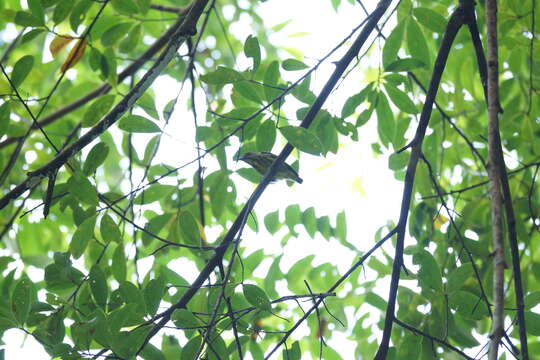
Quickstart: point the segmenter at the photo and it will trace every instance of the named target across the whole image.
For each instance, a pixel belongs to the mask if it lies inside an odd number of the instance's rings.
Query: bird
[[[250,165],[259,173],[264,176],[274,161],[278,157],[270,152],[246,152],[238,159],[245,162]],[[295,181],[300,184],[303,182],[303,181],[295,170],[291,166],[286,163],[280,164],[274,177],[272,181],[283,179],[291,180]]]

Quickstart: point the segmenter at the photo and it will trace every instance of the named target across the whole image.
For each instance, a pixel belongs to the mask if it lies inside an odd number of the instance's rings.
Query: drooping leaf
[[[108,145],[102,142],[100,142],[93,147],[86,158],[83,169],[83,173],[86,175],[90,175],[94,173],[99,166],[103,164],[108,155],[109,149]]]
[[[94,229],[96,220],[96,216],[92,216],[84,221],[77,229],[72,238],[69,247],[70,252],[75,259],[77,259],[82,256],[88,245],[89,241],[93,238],[94,234]]]
[[[442,33],[445,31],[447,21],[446,21],[444,17],[437,12],[425,7],[413,8],[413,13],[414,17],[418,20],[418,22],[427,28],[435,32]]]
[[[250,35],[246,40],[244,46],[244,53],[248,58],[252,58],[253,60],[253,68],[252,72],[255,73],[259,67],[261,59],[261,53],[259,43],[257,37],[254,37]]]
[[[15,64],[11,73],[11,81],[14,87],[19,87],[26,78],[32,69],[34,65],[34,57],[30,55],[26,55],[19,59]]]
[[[68,69],[75,66],[80,60],[84,54],[86,47],[87,43],[86,40],[82,39],[76,43],[70,51],[65,61],[61,67],[61,71],[64,72]]]

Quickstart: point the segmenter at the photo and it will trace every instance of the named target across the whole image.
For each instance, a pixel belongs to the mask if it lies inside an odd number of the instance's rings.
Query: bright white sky
[[[374,232],[388,221],[397,219],[401,197],[402,184],[394,180],[392,172],[387,169],[387,161],[385,157],[374,158],[370,144],[376,141],[375,118],[359,130],[359,141],[355,143],[340,136],[341,148],[337,155],[330,155],[325,158],[302,154],[300,173],[305,182],[288,188],[284,182],[277,182],[269,187],[256,206],[256,212],[259,216],[259,228],[264,229],[263,218],[265,214],[280,208],[282,220],[285,207],[291,204],[299,204],[302,210],[311,206],[315,207],[317,216],[329,215],[333,224],[338,212],[345,210],[347,215],[348,241],[363,251],[374,245]],[[366,17],[358,4],[354,7],[344,0],[338,14],[333,11],[329,0],[298,0],[286,2],[286,12],[284,12],[285,1],[271,0],[261,4],[260,14],[264,14],[265,24],[272,26],[290,19],[294,20],[270,39],[276,46],[299,49],[305,56],[304,61],[310,66],[321,58]],[[336,246],[336,241],[327,242],[319,236],[314,241],[302,230],[298,238],[289,240],[281,265],[284,272],[299,258],[316,253],[315,265],[326,262],[336,263],[343,272],[353,263],[354,253],[340,246]],[[185,129],[186,121],[192,122],[190,115],[181,113],[179,105],[168,126],[165,130],[168,135],[159,156],[168,164],[179,165],[195,158],[193,134]],[[18,330],[9,330],[3,338],[6,345],[6,358],[48,358],[41,346]],[[368,83],[356,73],[348,77],[326,103],[325,109],[339,115],[343,103],[348,97],[360,91]],[[254,251],[262,247],[266,253],[282,252],[280,232],[273,238],[263,231],[262,234],[246,236],[243,243]],[[158,108],[172,99],[178,90],[177,79],[160,79],[155,91],[158,95]],[[331,63],[321,67],[311,79],[316,95],[334,68]],[[231,28],[230,32],[238,38],[245,38],[253,32],[246,16],[246,23]],[[237,185],[241,199],[246,199],[255,186],[238,176]],[[352,343],[341,339],[337,344],[335,339],[329,343],[341,349],[349,348],[344,354],[353,352]],[[239,70],[243,70],[252,64],[242,56],[238,62]],[[293,82],[303,72],[283,72]],[[203,97],[197,102],[202,106],[198,114],[205,114]],[[383,286],[378,293],[386,299],[387,292]],[[274,146],[274,153],[278,153],[284,143]],[[375,1],[365,1],[367,7],[374,7]],[[245,165],[231,161],[232,166],[239,168]],[[171,158],[171,154],[182,154],[182,158]],[[370,276],[370,272],[366,270],[366,278]],[[181,105],[186,97],[181,96]],[[212,164],[204,163],[211,169]],[[227,8],[223,12],[227,17]],[[164,89],[161,95],[158,89]],[[182,134],[181,139],[175,134]],[[15,36],[11,33],[4,36]],[[370,65],[364,62],[363,67]]]

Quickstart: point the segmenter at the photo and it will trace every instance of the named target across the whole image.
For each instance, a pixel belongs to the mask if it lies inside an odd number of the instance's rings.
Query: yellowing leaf
[[[60,51],[64,49],[73,39],[72,37],[66,36],[56,36],[52,41],[49,46],[49,49],[53,57],[56,57]]]
[[[440,230],[441,226],[445,224],[449,219],[443,215],[439,214],[434,218],[433,222],[435,229]]]
[[[82,57],[87,44],[86,40],[82,39],[77,42],[77,43],[71,50],[66,60],[62,66],[61,69],[62,73],[63,72],[77,64],[78,62]]]
[[[358,193],[361,197],[366,198],[367,198],[367,194],[364,187],[362,182],[362,178],[359,176],[355,177],[354,177],[350,184],[351,190],[351,192],[356,193]]]

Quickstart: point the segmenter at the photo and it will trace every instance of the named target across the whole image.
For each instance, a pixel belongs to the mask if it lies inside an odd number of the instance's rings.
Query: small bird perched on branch
[[[269,152],[247,152],[238,159],[244,161],[253,167],[259,173],[264,176],[277,156]],[[292,180],[298,182],[300,185],[303,181],[298,174],[291,166],[286,163],[279,164],[279,166],[273,180],[271,181],[282,179]]]

